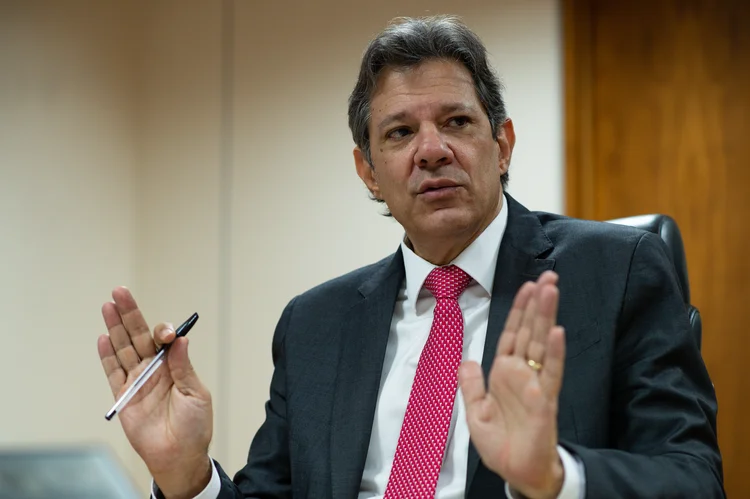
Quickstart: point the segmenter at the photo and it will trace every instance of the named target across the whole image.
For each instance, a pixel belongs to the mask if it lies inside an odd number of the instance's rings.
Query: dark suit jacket
[[[689,333],[687,312],[665,247],[657,236],[627,227],[571,219],[547,213],[532,213],[508,196],[509,208],[508,225],[500,247],[491,304],[483,365],[486,375],[512,301],[521,284],[552,268],[560,275],[559,323],[565,327],[567,346],[565,376],[559,403],[559,441],[585,465],[586,498],[723,498],[721,459],[716,442],[716,397],[696,343]],[[274,370],[265,421],[252,441],[246,466],[231,481],[219,466],[222,482],[221,498],[274,498],[351,499],[357,496],[368,448],[385,350],[397,294],[405,274],[400,250],[384,260],[318,286],[292,300],[282,314],[273,339]],[[504,481],[481,463],[474,446],[470,446],[466,494],[469,499],[504,497]]]

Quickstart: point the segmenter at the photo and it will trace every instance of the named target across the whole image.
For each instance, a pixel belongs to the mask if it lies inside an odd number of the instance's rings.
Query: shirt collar
[[[503,195],[503,204],[499,213],[486,229],[460,254],[451,262],[468,274],[491,296],[500,244],[507,226],[508,210],[507,199]],[[405,279],[406,301],[413,307],[428,275],[436,266],[418,256],[403,240],[401,244],[405,269]]]

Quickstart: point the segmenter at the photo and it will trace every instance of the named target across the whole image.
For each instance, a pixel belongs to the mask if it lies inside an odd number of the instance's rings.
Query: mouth
[[[425,194],[434,192],[438,192],[444,190],[448,190],[448,191],[457,189],[459,186],[455,181],[448,179],[435,179],[433,180],[427,180],[422,183],[419,187],[418,194]]]
[[[438,186],[427,186],[421,189],[418,195],[418,197],[426,201],[434,201],[446,199],[455,196],[460,188],[460,186],[452,183],[453,184]]]

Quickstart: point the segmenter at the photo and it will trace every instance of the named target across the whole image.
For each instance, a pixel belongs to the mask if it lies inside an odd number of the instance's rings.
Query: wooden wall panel
[[[746,316],[750,303],[750,174],[750,2],[743,0],[634,0],[626,2],[599,0],[569,0],[565,1],[566,79],[567,210],[569,215],[600,220],[645,213],[666,213],[676,218],[685,239],[693,302],[701,311],[704,321],[703,355],[716,386],[720,406],[719,437],[724,458],[727,491],[730,497],[750,497],[750,395],[744,391],[750,379],[744,368],[750,340]]]

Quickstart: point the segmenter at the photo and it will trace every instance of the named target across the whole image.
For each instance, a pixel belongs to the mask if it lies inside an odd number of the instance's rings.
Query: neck
[[[496,209],[491,211],[477,226],[460,232],[452,231],[449,236],[436,235],[427,235],[424,237],[412,237],[407,233],[405,243],[420,257],[434,265],[440,266],[448,264],[455,259],[469,246],[470,246],[498,215],[502,207],[503,197],[501,196]]]

